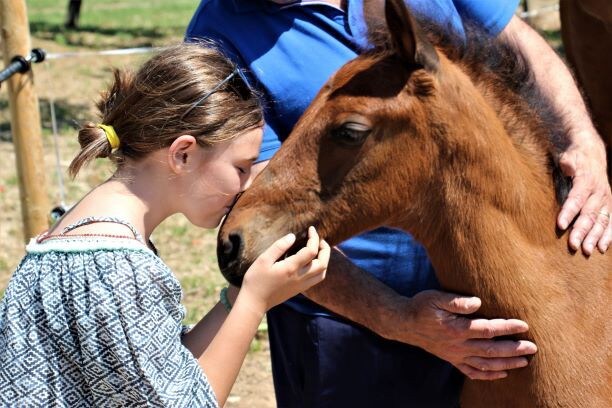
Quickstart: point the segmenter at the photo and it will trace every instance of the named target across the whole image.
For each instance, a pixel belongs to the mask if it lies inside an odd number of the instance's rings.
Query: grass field
[[[198,1],[190,0],[177,0],[117,1],[109,0],[83,1],[79,26],[78,30],[68,31],[63,28],[67,1],[47,0],[27,0],[31,30],[36,37],[54,41],[59,44],[92,48],[100,48],[155,45],[166,42],[172,38],[181,38],[189,19],[198,5]]]

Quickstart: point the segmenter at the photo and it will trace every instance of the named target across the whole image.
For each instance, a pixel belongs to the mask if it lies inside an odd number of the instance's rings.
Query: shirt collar
[[[260,11],[277,12],[289,8],[299,6],[322,5],[333,7],[328,2],[313,0],[232,0],[236,12],[243,13],[254,11]]]

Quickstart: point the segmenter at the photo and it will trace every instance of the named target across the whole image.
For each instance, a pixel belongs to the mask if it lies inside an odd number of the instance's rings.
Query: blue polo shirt
[[[202,0],[186,32],[186,39],[210,38],[215,40],[235,62],[249,70],[254,84],[263,91],[265,98],[265,118],[266,124],[260,160],[266,160],[272,157],[324,83],[338,68],[356,56],[365,45],[361,0],[349,0],[347,12],[317,1],[276,2],[261,0]],[[381,228],[351,239],[341,244],[341,248],[356,265],[367,271],[403,295],[410,296],[423,290],[439,287],[424,248],[409,235],[389,228]],[[407,2],[413,11],[462,36],[464,32],[461,18],[468,18],[480,24],[492,35],[496,35],[506,26],[516,9],[518,0],[411,0]],[[304,313],[325,315],[326,311],[303,297],[296,297],[287,304]]]

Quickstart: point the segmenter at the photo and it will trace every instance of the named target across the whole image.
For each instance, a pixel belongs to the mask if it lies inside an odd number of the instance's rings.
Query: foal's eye
[[[350,147],[357,147],[364,143],[371,130],[370,128],[360,123],[352,122],[347,122],[336,128],[331,131],[331,137],[337,142]]]

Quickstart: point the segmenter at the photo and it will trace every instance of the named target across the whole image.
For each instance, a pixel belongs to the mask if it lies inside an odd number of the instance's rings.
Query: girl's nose
[[[251,186],[252,183],[255,176],[252,171],[249,175],[248,179],[246,181],[240,194],[242,194],[242,192]]]

